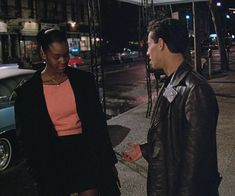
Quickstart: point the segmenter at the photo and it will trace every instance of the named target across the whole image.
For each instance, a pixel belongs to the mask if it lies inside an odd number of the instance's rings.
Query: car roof
[[[36,70],[24,69],[20,69],[16,67],[12,67],[2,66],[0,68],[0,79],[4,79],[7,78],[21,75],[25,75],[29,74],[29,75],[34,73],[35,71]]]

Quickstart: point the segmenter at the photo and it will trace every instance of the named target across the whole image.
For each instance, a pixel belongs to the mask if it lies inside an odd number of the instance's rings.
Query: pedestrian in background
[[[167,77],[161,89],[152,114],[151,122],[151,126],[148,133],[147,143],[141,145],[137,144],[130,144],[130,149],[123,153],[123,157],[129,161],[135,161],[143,156],[148,162],[147,196],[218,196],[218,188],[220,180],[220,176],[218,172],[216,141],[216,130],[218,114],[218,106],[215,94],[205,79],[199,74],[191,69],[193,68],[185,61],[184,54],[188,46],[188,34],[186,26],[176,19],[165,19],[161,21],[152,21],[149,26],[148,43],[148,49],[147,53],[154,69],[163,69]]]
[[[40,196],[67,196],[73,193],[79,193],[80,196],[116,196],[120,194],[117,184],[117,172],[115,166],[117,160],[111,145],[107,127],[105,115],[102,110],[99,100],[94,78],[92,74],[81,70],[71,68],[67,66],[69,59],[69,50],[66,35],[63,31],[52,29],[40,31],[37,37],[42,59],[46,62],[46,67],[42,70],[38,71],[29,81],[17,89],[17,98],[15,102],[16,124],[22,146],[29,165],[32,169],[32,173],[38,185],[38,191]]]

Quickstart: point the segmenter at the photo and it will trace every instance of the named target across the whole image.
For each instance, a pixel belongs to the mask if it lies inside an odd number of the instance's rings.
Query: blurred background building
[[[162,19],[166,17],[175,17],[185,22],[190,34],[190,49],[194,49],[194,39],[195,35],[193,24],[195,19],[192,6],[192,3],[172,4],[145,6],[142,2],[154,2],[150,0],[141,0],[142,4],[131,4],[132,0],[0,0],[0,63],[20,63],[26,67],[35,64],[40,61],[37,48],[36,35],[40,29],[47,28],[57,28],[65,30],[68,35],[68,41],[71,55],[74,56],[80,55],[84,60],[96,57],[102,52],[103,56],[111,52],[123,52],[124,48],[129,48],[132,50],[138,50],[144,54],[142,51],[143,40],[146,39],[146,21],[152,18]],[[234,42],[235,28],[235,0],[206,0],[197,4],[197,12],[200,19],[197,22],[198,43],[199,41],[204,49],[208,50],[208,45],[217,45],[218,40],[214,26],[210,9],[210,2],[215,2],[217,9],[217,13],[221,15],[218,29],[222,31],[222,36],[231,38]],[[95,51],[102,41],[103,51],[92,54],[92,49]],[[100,8],[95,5],[93,10],[89,9],[90,4],[96,4],[100,3]],[[97,45],[93,47],[95,40]]]
[[[85,56],[89,54],[90,47],[89,34],[89,28],[88,5],[86,0],[1,0],[0,3],[0,63],[21,63],[25,66],[29,66],[40,61],[37,48],[36,37],[37,34],[40,29],[49,28],[53,28],[62,29],[66,31],[68,35],[68,41],[71,53],[75,55],[79,53]]]

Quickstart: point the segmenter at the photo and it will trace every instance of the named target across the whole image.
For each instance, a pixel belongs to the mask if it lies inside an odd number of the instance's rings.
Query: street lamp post
[[[190,16],[188,14],[184,17],[186,17],[187,28],[189,32],[189,22]]]
[[[226,16],[226,37],[229,32],[230,34],[230,20],[231,18],[229,14],[224,15]]]
[[[221,2],[217,2],[216,5],[217,7],[221,7],[222,6]]]

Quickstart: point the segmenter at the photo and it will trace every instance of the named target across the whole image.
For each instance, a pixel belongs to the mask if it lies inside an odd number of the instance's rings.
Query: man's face
[[[154,42],[154,41],[152,37],[153,37],[153,32],[150,32],[148,35],[148,47],[147,54],[149,57],[151,61],[151,64],[154,69],[159,69],[163,68],[161,66],[161,58],[160,60],[161,54],[160,54],[161,52],[161,48],[160,43],[159,43],[161,38],[160,37],[157,43]]]
[[[68,44],[65,42],[52,42],[54,43],[50,44],[48,49],[46,52],[42,52],[42,55],[44,59],[45,59],[47,64],[47,68],[54,72],[59,73],[60,73],[64,72],[69,60],[69,51]]]

